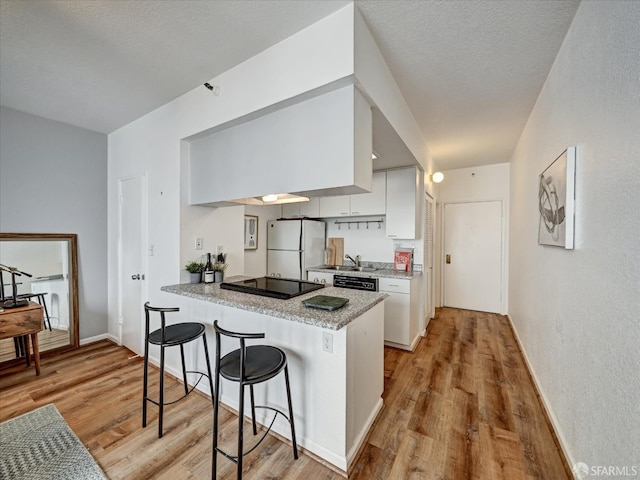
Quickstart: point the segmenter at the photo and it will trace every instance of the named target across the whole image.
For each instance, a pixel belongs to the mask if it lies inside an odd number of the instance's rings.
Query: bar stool
[[[165,313],[178,312],[180,308],[174,307],[169,308],[151,307],[147,301],[144,306],[145,310],[145,345],[144,368],[143,405],[143,417],[142,426],[146,428],[147,418],[147,401],[159,406],[158,431],[158,439],[163,436],[163,406],[176,403],[184,398],[194,390],[202,378],[206,376],[209,380],[212,402],[215,398],[204,324],[194,322],[165,325]],[[164,361],[165,347],[180,346],[185,395],[171,402],[164,402]],[[186,370],[184,352],[184,344],[202,337],[208,374],[203,372]],[[149,344],[160,345],[160,373],[159,400],[155,401],[148,396],[148,380]],[[161,328],[150,333],[150,312],[160,312]],[[194,385],[189,389],[187,381],[187,373],[194,373],[200,375]]]
[[[290,423],[294,459],[298,460],[298,453],[296,440],[287,362],[285,353],[279,348],[266,345],[258,345],[246,347],[245,340],[266,338],[264,333],[240,333],[228,331],[220,328],[217,319],[214,323],[216,338],[215,389],[213,439],[212,480],[216,478],[217,455],[218,451],[227,458],[237,464],[237,480],[242,479],[242,458],[256,448],[264,439],[271,429],[278,414],[282,415]],[[231,455],[218,448],[218,421],[220,376],[230,381],[239,382],[238,437],[238,447],[237,455]],[[253,385],[269,380],[279,374],[284,369],[289,416],[285,415],[282,411],[266,406],[255,406],[254,397]],[[255,415],[255,408],[269,409],[275,412],[272,422],[257,443],[248,451],[243,453],[244,392],[244,386],[250,386],[250,394],[253,434],[257,434]],[[220,342],[221,335],[239,339],[240,349],[231,352],[220,358],[221,347]]]

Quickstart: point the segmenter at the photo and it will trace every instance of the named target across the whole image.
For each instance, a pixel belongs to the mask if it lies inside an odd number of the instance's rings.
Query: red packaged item
[[[401,271],[406,272],[411,270],[412,258],[412,250],[396,250],[394,253],[394,271]]]

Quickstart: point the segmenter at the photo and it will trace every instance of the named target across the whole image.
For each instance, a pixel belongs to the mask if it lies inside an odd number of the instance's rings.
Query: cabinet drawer
[[[410,294],[410,280],[401,279],[385,278],[379,278],[378,283],[379,287],[379,291],[401,293]]]

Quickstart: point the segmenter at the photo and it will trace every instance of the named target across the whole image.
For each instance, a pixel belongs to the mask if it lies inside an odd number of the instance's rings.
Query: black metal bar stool
[[[266,338],[264,333],[240,333],[228,331],[219,327],[217,319],[214,323],[216,338],[215,389],[213,439],[212,479],[216,479],[217,452],[237,464],[237,480],[242,479],[242,458],[256,448],[264,439],[271,429],[278,414],[282,415],[290,423],[294,459],[298,459],[298,453],[296,440],[288,371],[286,355],[282,350],[276,347],[265,345],[245,346],[245,340]],[[239,382],[238,439],[237,455],[231,455],[218,448],[218,420],[220,375],[230,381]],[[255,406],[254,399],[253,385],[269,380],[279,374],[284,369],[289,416],[281,411],[267,406]],[[247,384],[250,388],[250,394],[253,434],[257,434],[255,415],[255,408],[269,409],[275,412],[273,420],[258,442],[248,452],[243,452],[244,392],[244,388]],[[221,358],[221,354],[220,335],[239,339],[240,349],[232,351]]]
[[[206,376],[209,380],[212,402],[214,398],[213,378],[211,373],[210,362],[205,332],[205,326],[200,323],[191,322],[165,325],[165,313],[178,312],[180,308],[174,307],[169,308],[151,307],[148,302],[144,304],[145,312],[145,344],[144,367],[143,408],[143,417],[142,426],[146,428],[147,418],[147,401],[153,403],[159,407],[158,427],[158,439],[163,436],[163,407],[177,402],[183,399],[194,390],[202,378]],[[164,402],[164,363],[165,347],[180,346],[185,395],[171,402]],[[186,371],[183,345],[201,337],[203,341],[205,357],[207,365],[207,373],[196,371]],[[160,374],[159,397],[158,402],[148,397],[148,380],[149,344],[160,345]],[[160,312],[161,328],[149,333],[150,325],[150,312]],[[190,389],[187,382],[187,373],[199,374],[198,379]]]

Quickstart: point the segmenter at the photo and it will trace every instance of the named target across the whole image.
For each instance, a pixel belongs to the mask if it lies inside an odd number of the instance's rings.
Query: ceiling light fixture
[[[262,196],[262,201],[265,202],[274,202],[278,200],[278,195],[274,194],[267,194],[269,195]]]
[[[441,183],[444,179],[444,175],[443,173],[438,171],[439,172],[434,172],[431,176],[432,181],[435,183]]]

